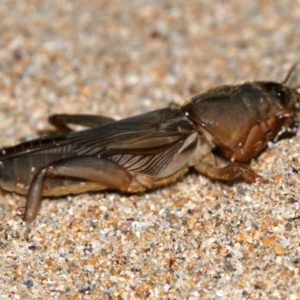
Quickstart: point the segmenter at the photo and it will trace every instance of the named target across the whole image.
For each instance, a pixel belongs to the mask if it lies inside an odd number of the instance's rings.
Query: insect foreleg
[[[238,176],[242,177],[246,181],[250,183],[254,183],[257,178],[262,178],[247,166],[242,164],[236,163],[232,163],[224,167],[217,167],[204,164],[201,163],[193,167],[199,172],[199,173],[204,174],[211,178],[221,180],[229,180],[234,178]]]

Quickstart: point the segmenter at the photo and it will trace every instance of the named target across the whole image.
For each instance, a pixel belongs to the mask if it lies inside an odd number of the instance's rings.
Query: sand
[[[25,197],[0,191],[0,299],[262,299],[300,299],[299,275],[300,257],[299,211],[300,165],[299,157],[300,137],[298,133],[295,137],[272,144],[256,159],[251,161],[251,167],[270,182],[250,184],[240,181],[229,184],[212,180],[192,171],[174,184],[141,194],[127,195],[116,192],[88,193],[44,200],[38,218],[27,226],[20,217],[25,204]],[[253,79],[282,81],[291,65],[299,60],[300,1],[185,1],[16,1],[0,1],[0,146],[8,146],[37,136],[37,131],[51,128],[47,123],[47,116],[56,113],[74,113],[99,114],[119,119],[168,106],[170,102],[183,103],[191,95],[219,85],[232,84]],[[300,77],[294,82],[299,84]]]

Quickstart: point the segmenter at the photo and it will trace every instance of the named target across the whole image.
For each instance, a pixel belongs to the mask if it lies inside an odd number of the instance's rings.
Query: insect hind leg
[[[84,156],[82,157],[74,157],[58,160],[51,163],[39,170],[34,177],[30,185],[28,192],[24,217],[24,221],[30,222],[35,219],[40,206],[42,194],[43,194],[44,183],[46,178],[53,178],[66,177],[75,178],[98,183],[104,186],[108,189],[115,189],[123,191],[129,191],[133,177],[127,170],[112,161],[102,158],[90,156]]]
[[[67,125],[78,125],[86,127],[90,127],[90,128],[102,126],[109,123],[114,122],[115,120],[109,117],[97,115],[91,115],[73,114],[75,115],[67,114],[55,114],[48,117],[48,121],[51,125],[55,126],[56,130],[57,131],[61,133],[68,133],[74,131]]]

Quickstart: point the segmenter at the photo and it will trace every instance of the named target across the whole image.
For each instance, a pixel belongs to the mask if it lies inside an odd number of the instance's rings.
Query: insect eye
[[[280,86],[275,89],[275,91],[276,97],[279,101],[282,106],[287,106],[289,102],[289,94],[286,88],[281,86]]]
[[[277,102],[280,105],[284,107],[286,107],[289,105],[291,98],[291,92],[289,88],[281,84],[273,82],[266,82],[264,85],[265,90],[272,99],[272,100]]]
[[[277,92],[277,96],[279,99],[284,98],[285,93],[281,90],[280,90],[278,91]]]

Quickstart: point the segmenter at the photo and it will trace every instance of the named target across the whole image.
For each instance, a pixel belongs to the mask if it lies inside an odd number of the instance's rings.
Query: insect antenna
[[[299,62],[295,63],[294,63],[288,72],[287,76],[286,77],[283,81],[282,84],[286,84],[290,78],[296,68],[299,64]]]

